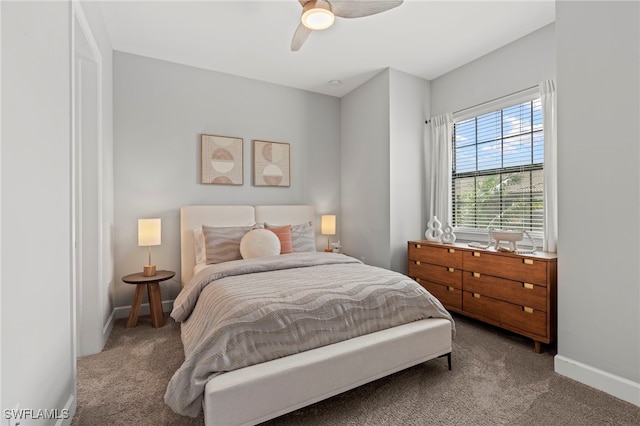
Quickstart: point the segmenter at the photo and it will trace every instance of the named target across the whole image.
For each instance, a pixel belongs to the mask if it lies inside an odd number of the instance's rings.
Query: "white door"
[[[101,217],[100,153],[99,72],[99,61],[90,45],[86,32],[86,26],[81,25],[76,13],[74,17],[74,113],[73,196],[74,231],[75,251],[74,255],[76,304],[76,347],[78,356],[96,353],[102,350],[102,313],[100,309],[101,285]]]

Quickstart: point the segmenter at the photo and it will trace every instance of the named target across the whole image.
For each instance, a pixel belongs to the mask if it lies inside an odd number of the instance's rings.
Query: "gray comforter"
[[[185,360],[170,381],[165,394],[165,402],[177,413],[194,417],[200,412],[203,390],[208,380],[222,373],[352,338],[409,322],[432,317],[447,318],[453,323],[452,318],[439,301],[414,281],[404,275],[380,268],[365,265],[358,260],[341,254],[325,253],[295,253],[273,257],[234,261],[209,266],[196,274],[176,298],[171,316],[181,323]]]

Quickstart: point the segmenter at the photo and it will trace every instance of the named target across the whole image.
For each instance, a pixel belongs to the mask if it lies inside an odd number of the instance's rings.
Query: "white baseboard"
[[[111,332],[112,331],[115,320],[115,310],[114,308],[109,316],[106,323],[103,328],[102,337],[102,344],[101,351],[105,345]]]
[[[120,307],[115,307],[110,318],[114,317],[117,319],[128,318],[131,309],[131,305]],[[144,303],[140,305],[138,313],[139,316],[144,315],[150,315],[150,309],[148,303]],[[163,312],[170,312],[173,308],[173,304],[174,300],[170,300],[164,301],[162,303]]]
[[[571,359],[557,354],[554,358],[554,371],[557,373],[607,393],[620,399],[640,407],[640,384]]]
[[[72,420],[75,415],[77,407],[77,400],[73,395],[69,395],[65,404],[63,408],[68,414],[68,418],[61,418],[56,421],[55,426],[69,426]]]

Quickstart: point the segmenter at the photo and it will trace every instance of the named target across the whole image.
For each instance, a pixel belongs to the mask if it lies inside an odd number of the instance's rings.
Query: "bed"
[[[204,227],[277,227],[295,224],[313,224],[316,220],[313,207],[304,205],[281,206],[186,206],[181,209],[181,277],[183,288],[177,298],[171,316],[181,321],[182,337],[185,348],[185,362],[171,380],[165,394],[165,401],[175,411],[184,415],[196,416],[202,405],[206,425],[255,425],[420,363],[439,357],[447,357],[450,369],[454,322],[436,298],[413,297],[391,315],[351,324],[330,333],[315,330],[307,341],[291,343],[289,334],[296,334],[295,324],[288,324],[278,331],[279,336],[244,349],[238,340],[255,331],[244,329],[229,337],[233,333],[219,334],[232,322],[259,328],[259,338],[263,338],[263,331],[272,326],[246,319],[258,315],[269,317],[272,313],[265,314],[266,305],[250,305],[252,312],[245,311],[237,293],[261,294],[274,285],[281,291],[286,280],[293,298],[307,302],[310,311],[330,311],[334,315],[332,302],[323,303],[324,296],[313,284],[316,279],[333,290],[346,288],[358,295],[369,292],[379,297],[380,290],[371,290],[354,282],[371,272],[373,280],[385,281],[388,277],[399,293],[416,283],[400,274],[369,266],[345,255],[321,252],[299,253],[245,260],[234,260],[204,267],[195,263],[201,248],[196,248],[194,230]],[[221,345],[236,346],[244,359],[231,361],[231,355],[222,354],[216,347]],[[230,321],[210,318],[235,309],[242,316]],[[274,354],[267,359],[257,347]],[[419,285],[410,291],[427,293]],[[419,309],[428,309],[428,315],[422,312],[416,318]],[[368,327],[383,328],[368,331]],[[366,312],[358,307],[355,312]]]

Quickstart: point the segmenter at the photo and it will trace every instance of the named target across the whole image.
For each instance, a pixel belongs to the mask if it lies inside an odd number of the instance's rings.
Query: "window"
[[[454,131],[452,149],[452,206],[453,226],[460,232],[485,232],[489,228],[522,230],[530,232],[533,237],[541,240],[544,226],[543,213],[543,151],[544,145],[541,100],[537,98],[502,108],[470,117],[454,117]]]

